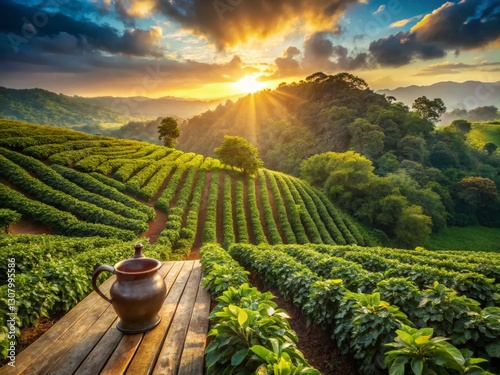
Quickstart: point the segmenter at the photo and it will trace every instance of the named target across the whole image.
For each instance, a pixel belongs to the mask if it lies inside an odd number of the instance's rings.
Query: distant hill
[[[85,103],[104,107],[139,118],[150,118],[170,116],[185,118],[189,118],[206,111],[214,108],[226,99],[218,99],[206,101],[202,100],[195,100],[179,98],[169,96],[158,98],[150,98],[137,96],[135,97],[112,97],[108,96],[102,97],[94,97],[88,98],[84,97],[74,96],[74,99]]]
[[[131,116],[100,106],[80,101],[66,95],[58,94],[42,89],[11,89],[0,86],[0,117],[60,127],[72,128],[77,126],[107,124],[111,123],[117,126],[133,119]]]
[[[468,81],[463,83],[451,82],[441,82],[427,86],[416,86],[402,87],[392,90],[379,90],[376,92],[390,96],[394,96],[397,100],[402,102],[411,107],[415,99],[422,96],[425,96],[431,99],[436,98],[441,98],[449,111],[457,108],[469,110],[478,107],[492,105],[500,107],[500,82],[488,83],[476,81]]]
[[[32,89],[13,89],[0,87],[0,117],[35,123],[68,128],[72,128],[85,126],[90,127],[101,125],[113,126],[117,127],[131,121],[156,119],[158,117],[172,116],[178,118],[187,118],[214,108],[227,99],[220,99],[208,101],[177,98],[168,96],[156,99],[141,97],[97,97],[89,98],[77,96],[69,96],[38,88]]]

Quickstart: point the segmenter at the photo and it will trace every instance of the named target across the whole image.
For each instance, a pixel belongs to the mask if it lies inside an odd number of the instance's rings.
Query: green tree
[[[493,154],[497,149],[498,148],[496,144],[492,142],[489,142],[485,144],[483,148],[489,155]]]
[[[457,119],[459,120],[454,120],[451,125],[455,130],[463,134],[466,134],[470,132],[471,130],[471,124],[469,121],[461,119]]]
[[[422,118],[430,121],[434,123],[440,120],[440,116],[446,112],[446,108],[442,99],[438,98],[431,100],[426,97],[427,96],[423,96],[416,99],[412,107]]]
[[[301,167],[301,177],[313,185],[323,189],[333,200],[346,208],[352,210],[361,203],[363,198],[369,193],[369,187],[372,179],[376,177],[373,172],[374,168],[371,161],[365,157],[352,151],[342,153],[329,152],[315,155],[302,162]]]
[[[372,159],[378,156],[383,151],[384,145],[384,140],[385,136],[380,127],[377,125],[370,124],[366,119],[358,118],[348,126],[351,137],[351,147],[356,151],[367,156]]]
[[[263,162],[259,157],[257,148],[256,148],[245,139],[237,136],[228,136],[226,135],[223,142],[220,147],[216,148],[214,151],[222,163],[234,167],[241,169],[245,175],[249,174],[253,174],[257,172],[259,168],[263,166]]]
[[[164,146],[171,148],[175,148],[177,143],[177,139],[181,133],[177,121],[172,117],[166,117],[161,120],[161,124],[158,126],[159,138],[161,140],[163,140]]]
[[[497,187],[493,181],[487,178],[474,176],[463,178],[458,185],[458,205],[457,210],[473,217],[475,216],[481,225],[492,226],[498,226],[500,223],[500,218],[498,214],[500,211],[500,204]]]
[[[395,228],[394,231],[398,245],[407,248],[413,248],[418,245],[425,243],[428,239],[431,232],[432,224],[432,219],[423,213],[423,209],[421,206],[411,205],[403,209]]]
[[[396,171],[398,168],[400,164],[396,155],[395,155],[391,152],[387,152],[378,159],[376,163],[377,164],[377,168],[376,173],[383,176]]]
[[[403,128],[405,132],[405,134],[410,135],[416,135],[426,137],[434,130],[434,124],[430,120],[420,117],[418,114],[409,112],[406,116],[403,124]]]
[[[423,163],[428,157],[428,153],[425,140],[422,137],[413,135],[407,135],[398,142],[398,152],[403,158],[417,162]]]

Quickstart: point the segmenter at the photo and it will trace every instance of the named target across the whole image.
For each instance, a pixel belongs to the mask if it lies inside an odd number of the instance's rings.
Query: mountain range
[[[68,128],[103,125],[118,127],[130,121],[149,120],[159,117],[172,116],[179,118],[188,118],[214,108],[227,99],[217,99],[208,101],[178,98],[168,96],[160,98],[134,97],[95,97],[91,98],[59,94],[39,88],[31,89],[15,89],[0,87],[0,117],[42,124]]]
[[[493,105],[500,108],[500,82],[491,82],[491,83],[476,81],[468,81],[461,83],[447,81],[449,82],[440,82],[427,86],[415,86],[401,87],[391,90],[387,89],[381,90],[377,90],[377,92],[389,96],[393,96],[398,100],[411,107],[413,103],[418,97],[425,96],[430,99],[439,98],[443,100],[448,111],[450,111],[456,108],[470,110],[479,107]]]

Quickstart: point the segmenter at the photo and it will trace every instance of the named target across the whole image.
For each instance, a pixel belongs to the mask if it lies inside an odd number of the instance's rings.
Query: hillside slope
[[[486,143],[492,142],[500,148],[500,123],[473,123],[472,126],[471,131],[467,134],[467,138],[477,147],[482,149]]]
[[[287,175],[262,169],[256,178],[245,177],[239,172],[224,168],[218,160],[142,142],[123,140],[3,119],[0,123],[0,207],[19,212],[25,221],[37,223],[56,233],[74,236],[91,236],[96,235],[130,240],[142,234],[186,252],[206,242],[218,242],[226,246],[234,242],[279,244],[285,243],[365,244],[367,241],[350,218],[335,208],[323,194],[311,188],[302,181]]]
[[[105,123],[111,123],[122,124],[132,119],[132,117],[114,110],[93,104],[84,103],[66,95],[58,94],[42,89],[29,89],[19,90],[0,87],[0,117],[1,117],[36,123],[68,128],[87,125],[97,125]]]

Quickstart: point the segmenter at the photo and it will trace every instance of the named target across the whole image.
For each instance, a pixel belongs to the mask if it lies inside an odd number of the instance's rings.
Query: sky
[[[0,16],[0,86],[15,88],[40,88],[69,95],[92,96],[140,96],[155,97],[170,96],[198,99],[223,98],[267,88],[273,89],[280,83],[298,81],[315,72],[322,71],[328,74],[348,72],[364,79],[373,90],[414,85],[428,85],[441,81],[463,82],[469,80],[500,82],[500,0],[465,0],[448,2],[431,0],[0,0],[2,5]]]

